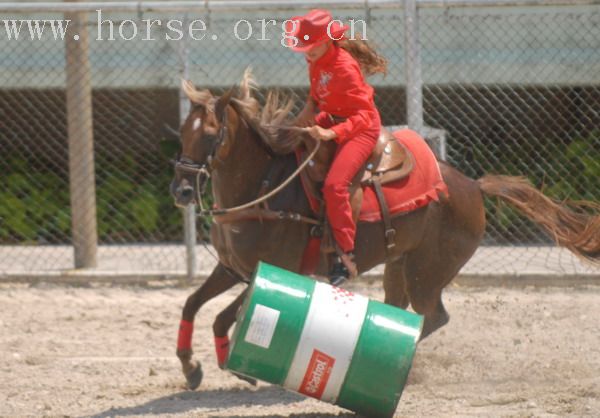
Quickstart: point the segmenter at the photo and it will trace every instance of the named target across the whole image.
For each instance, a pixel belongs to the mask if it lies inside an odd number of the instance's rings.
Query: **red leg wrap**
[[[177,346],[178,350],[190,350],[192,343],[192,337],[194,326],[193,322],[185,320],[181,320],[180,323]]]
[[[220,368],[224,368],[228,358],[229,344],[229,336],[219,337],[214,336],[215,345],[218,364]]]

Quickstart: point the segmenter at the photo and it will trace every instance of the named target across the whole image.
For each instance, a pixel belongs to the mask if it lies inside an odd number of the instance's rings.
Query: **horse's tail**
[[[550,198],[534,187],[527,179],[520,177],[497,175],[486,175],[478,180],[480,188],[485,194],[497,197],[513,206],[533,221],[541,225],[553,238],[558,245],[566,247],[576,255],[600,265],[600,223],[599,204],[588,201],[561,202]]]

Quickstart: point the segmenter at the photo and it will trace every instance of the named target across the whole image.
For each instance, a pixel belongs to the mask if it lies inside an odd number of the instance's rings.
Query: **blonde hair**
[[[374,46],[367,41],[361,38],[360,34],[357,34],[357,39],[351,39],[345,38],[335,41],[338,45],[349,53],[356,59],[360,66],[363,73],[366,77],[378,73],[387,74],[387,59],[377,52]]]

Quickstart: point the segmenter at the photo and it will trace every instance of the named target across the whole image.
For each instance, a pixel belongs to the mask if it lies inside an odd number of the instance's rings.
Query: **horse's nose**
[[[171,182],[171,192],[174,198],[176,206],[184,207],[192,203],[194,199],[194,189],[186,179],[182,179],[178,185],[176,181]]]
[[[183,199],[188,200],[192,198],[193,196],[193,187],[187,185],[180,188],[180,195]]]

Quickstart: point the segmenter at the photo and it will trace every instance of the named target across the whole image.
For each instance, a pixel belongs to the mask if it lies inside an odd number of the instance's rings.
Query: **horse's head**
[[[294,102],[290,99],[282,106],[278,96],[269,94],[263,109],[251,92],[257,87],[249,67],[247,68],[238,87],[233,88],[220,97],[214,97],[209,90],[199,90],[189,81],[182,81],[182,89],[191,102],[190,111],[180,130],[181,152],[175,164],[175,177],[171,183],[170,190],[178,207],[196,203],[200,194],[212,172],[217,170],[235,158],[228,158],[235,148],[237,153],[242,153],[245,159],[256,162],[257,153],[267,154],[277,153],[277,130],[271,131],[267,126],[278,125],[290,114]],[[245,141],[249,145],[244,148],[242,144],[234,145],[241,138],[255,137],[256,141]]]
[[[233,96],[233,88],[220,97],[215,97],[207,90],[197,90],[190,81],[182,81],[182,89],[191,101],[190,110],[180,130],[181,146],[181,152],[175,163],[175,175],[171,183],[170,190],[177,206],[184,206],[197,203],[197,195],[202,191],[211,172],[226,159],[231,147],[231,134],[237,124],[237,118],[234,111],[228,106]]]
[[[293,151],[303,140],[304,135],[289,129],[289,116],[294,104],[291,98],[282,100],[277,92],[268,94],[263,109],[250,92],[256,85],[248,68],[238,88],[233,88],[220,97],[213,96],[209,90],[197,90],[190,81],[182,81],[182,88],[191,102],[191,107],[186,119],[181,128],[181,152],[175,163],[175,176],[169,188],[177,206],[184,206],[197,203],[209,177],[220,168],[237,169],[243,161],[250,162],[255,168],[261,155],[271,157],[275,154],[287,154]],[[242,138],[255,138],[245,142]]]

